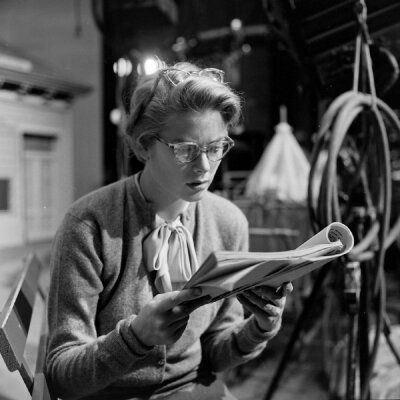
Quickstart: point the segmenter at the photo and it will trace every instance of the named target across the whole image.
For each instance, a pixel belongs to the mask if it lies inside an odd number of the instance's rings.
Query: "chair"
[[[45,356],[47,337],[47,320],[46,316],[47,294],[40,284],[40,279],[42,270],[42,266],[36,255],[30,254],[24,261],[23,267],[16,280],[15,285],[11,291],[8,299],[0,315],[0,352],[9,371],[11,372],[18,371],[33,399],[52,400],[58,399],[51,394],[43,371]],[[37,349],[33,355],[36,360],[35,366],[33,369],[26,353],[28,335],[30,340],[34,326],[32,316],[37,313],[39,308],[42,320],[40,331],[40,336],[38,346],[33,346]]]

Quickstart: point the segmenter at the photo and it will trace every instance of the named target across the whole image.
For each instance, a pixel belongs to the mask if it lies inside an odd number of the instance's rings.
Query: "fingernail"
[[[292,285],[288,284],[287,283],[284,287],[284,291],[283,289],[284,295],[287,295],[291,293],[293,288]]]

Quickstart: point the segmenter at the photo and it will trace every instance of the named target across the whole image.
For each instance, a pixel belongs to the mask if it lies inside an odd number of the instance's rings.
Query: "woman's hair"
[[[163,72],[160,70],[154,74],[141,77],[131,98],[126,124],[126,138],[129,146],[140,161],[145,162],[143,158],[143,150],[147,149],[153,137],[160,133],[172,115],[189,112],[202,112],[212,110],[219,112],[228,129],[236,126],[239,122],[241,114],[241,101],[238,95],[227,85],[209,78],[194,75],[174,86],[166,77],[158,75]],[[172,68],[188,71],[198,71],[202,69],[191,63],[183,62],[175,64]],[[152,101],[147,104],[149,97]]]

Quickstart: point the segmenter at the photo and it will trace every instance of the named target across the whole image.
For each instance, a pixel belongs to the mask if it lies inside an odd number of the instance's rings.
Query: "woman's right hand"
[[[181,291],[173,291],[156,295],[151,302],[144,307],[133,321],[131,327],[139,340],[144,344],[148,346],[173,344],[181,337],[187,325],[189,318],[191,312],[210,301],[208,297],[201,297],[201,290],[197,288],[195,289],[185,289]]]

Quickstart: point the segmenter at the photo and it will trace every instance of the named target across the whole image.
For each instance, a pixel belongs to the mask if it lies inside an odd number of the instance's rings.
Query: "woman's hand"
[[[246,309],[253,314],[259,326],[263,331],[276,332],[280,329],[282,321],[282,315],[286,301],[286,296],[292,292],[293,286],[291,282],[287,282],[277,289],[266,286],[260,286],[243,292],[237,296],[238,299]]]
[[[201,289],[188,289],[180,291],[173,291],[156,295],[153,300],[144,307],[133,321],[131,326],[135,334],[140,341],[147,346],[174,344],[182,335],[187,325],[189,318],[191,312],[209,301],[209,297],[201,297]]]

